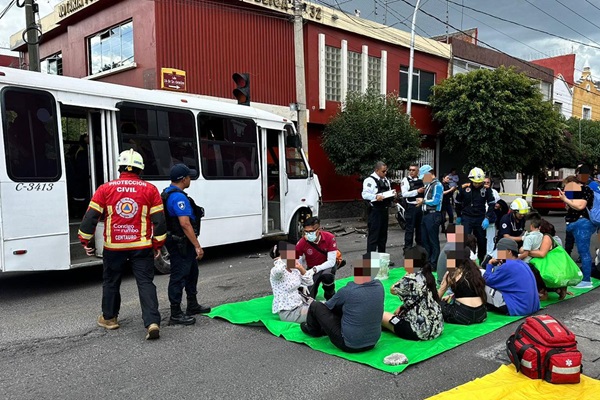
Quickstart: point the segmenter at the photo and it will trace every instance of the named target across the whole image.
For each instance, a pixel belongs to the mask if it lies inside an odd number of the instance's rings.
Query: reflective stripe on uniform
[[[141,211],[141,220],[140,233],[141,237],[146,237],[147,235],[147,215],[148,207],[145,205],[143,205]]]
[[[99,213],[103,213],[104,209],[96,203],[92,201],[90,201],[89,206],[89,208],[91,208],[99,212]]]
[[[164,211],[164,208],[162,204],[160,205],[155,206],[150,209],[150,215],[154,214],[158,212]]]
[[[105,247],[107,243],[109,245],[112,241],[112,233],[111,231],[112,223],[113,207],[109,205],[107,207],[107,217],[105,223]]]
[[[78,235],[84,239],[86,240],[90,240],[93,236],[93,234],[89,234],[85,233],[80,230],[78,230]]]
[[[140,241],[121,243],[106,243],[104,244],[104,248],[111,249],[122,249],[143,248],[147,248],[152,246],[151,240],[140,240]]]
[[[167,234],[162,234],[164,235],[156,236],[155,235],[154,239],[159,242],[165,241],[167,236]]]

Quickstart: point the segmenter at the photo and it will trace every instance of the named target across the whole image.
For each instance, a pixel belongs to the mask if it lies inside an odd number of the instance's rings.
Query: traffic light
[[[250,81],[248,73],[233,73],[232,77],[237,87],[233,91],[233,95],[237,100],[239,105],[250,105]]]

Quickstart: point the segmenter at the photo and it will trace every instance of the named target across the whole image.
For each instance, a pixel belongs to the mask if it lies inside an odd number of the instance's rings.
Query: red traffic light
[[[232,77],[237,87],[233,91],[233,96],[237,99],[239,105],[250,105],[250,79],[248,73],[233,73]]]

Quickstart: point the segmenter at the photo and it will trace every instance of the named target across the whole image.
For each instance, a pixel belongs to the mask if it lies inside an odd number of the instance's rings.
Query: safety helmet
[[[144,170],[144,162],[142,156],[137,152],[132,149],[124,151],[120,153],[118,160],[118,166],[123,166],[139,168],[140,170]]]
[[[469,173],[468,178],[474,183],[481,183],[484,181],[485,175],[482,169],[477,167],[471,169]]]
[[[517,198],[511,202],[510,209],[514,211],[512,212],[517,212],[520,214],[526,214],[528,213],[530,209],[529,204],[525,200],[521,198]]]

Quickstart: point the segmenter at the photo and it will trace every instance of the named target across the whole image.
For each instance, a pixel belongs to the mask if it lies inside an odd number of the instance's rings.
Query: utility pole
[[[308,154],[307,114],[307,106],[305,82],[304,44],[303,41],[303,19],[302,14],[303,10],[301,0],[294,0],[294,37],[295,59],[296,91],[296,101],[298,109],[298,122],[297,120],[298,130],[302,143],[302,147],[305,153]]]
[[[24,0],[24,4],[26,16],[26,29],[22,39],[27,43],[29,60],[29,70],[40,72],[39,42],[39,37],[38,33],[40,32],[35,20],[35,15],[38,11],[38,4],[35,3],[35,0]]]
[[[411,118],[412,96],[413,79],[414,61],[415,35],[416,16],[419,6],[420,0],[417,0],[414,10],[412,19],[411,30],[410,50],[408,74],[407,97],[406,114]]]

